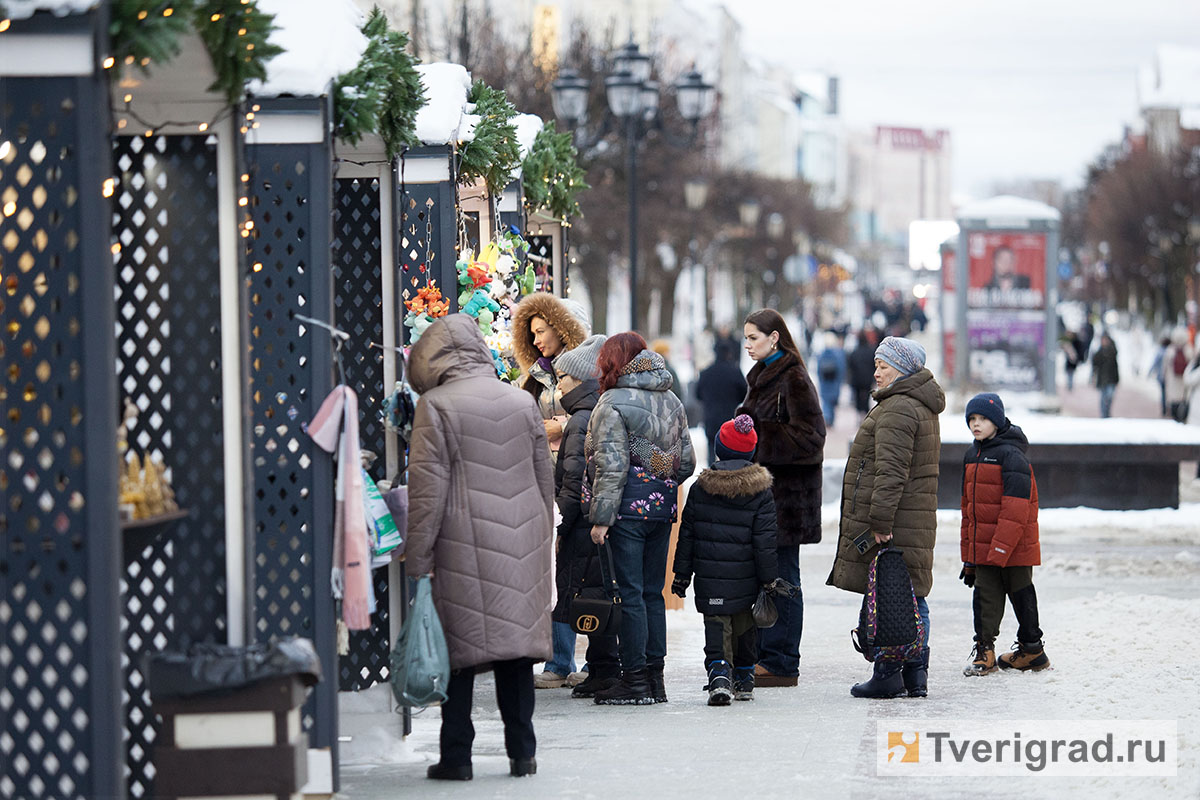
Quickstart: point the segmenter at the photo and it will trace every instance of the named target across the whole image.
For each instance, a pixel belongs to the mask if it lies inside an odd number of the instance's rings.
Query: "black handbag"
[[[579,588],[570,599],[568,606],[569,623],[573,631],[580,634],[606,636],[617,636],[620,630],[622,607],[610,548],[605,544],[596,546],[597,554],[603,554],[600,564],[602,586]],[[608,573],[605,578],[605,562],[607,562]]]

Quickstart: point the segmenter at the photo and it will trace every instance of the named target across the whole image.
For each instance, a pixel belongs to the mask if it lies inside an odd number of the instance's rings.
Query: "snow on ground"
[[[970,679],[960,675],[972,649],[971,592],[958,582],[957,514],[940,512],[931,626],[930,696],[923,700],[862,701],[849,696],[849,685],[866,677],[871,666],[850,648],[849,631],[855,624],[860,597],[823,585],[833,557],[836,522],[826,509],[824,542],[802,548],[802,576],[806,607],[800,687],[757,690],[755,701],[718,709],[705,706],[702,619],[691,607],[668,613],[667,706],[609,709],[571,698],[565,689],[537,692],[538,776],[521,780],[508,778],[502,731],[489,677],[476,679],[474,782],[440,785],[424,779],[425,766],[437,760],[439,713],[433,709],[414,719],[413,735],[401,741],[398,715],[379,710],[386,700],[385,686],[343,700],[342,733],[354,739],[342,744],[342,796],[349,798],[436,797],[598,797],[643,796],[693,798],[744,796],[867,798],[898,791],[921,797],[949,798],[1001,791],[1047,797],[1124,798],[1135,792],[1156,798],[1200,797],[1200,693],[1191,656],[1191,634],[1200,622],[1200,530],[1177,519],[1149,525],[1153,512],[1093,512],[1071,508],[1043,512],[1043,567],[1034,572],[1047,648],[1055,669],[1037,674],[1000,674]],[[876,721],[920,718],[956,720],[1178,720],[1179,760],[1175,778],[1061,778],[1033,775],[1015,778],[885,778],[876,776]],[[1015,636],[1015,622],[1009,613],[997,645],[1004,646]],[[1194,505],[1180,511],[1196,520]]]

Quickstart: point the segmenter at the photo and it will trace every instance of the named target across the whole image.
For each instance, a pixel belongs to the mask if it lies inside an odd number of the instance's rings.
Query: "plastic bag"
[[[430,575],[417,577],[415,596],[390,657],[390,682],[396,702],[401,706],[416,708],[439,704],[446,700],[450,671],[448,651],[443,630],[433,602]]]
[[[293,637],[247,646],[232,646],[209,643],[195,643],[185,652],[161,652],[148,655],[145,670],[147,676],[152,697],[182,697],[214,692],[226,692],[264,680],[297,674],[307,686],[315,685],[321,678],[320,660],[311,641],[305,638]]]
[[[364,488],[363,494],[366,519],[368,523],[372,553],[378,555],[389,553],[401,543],[402,537],[386,503],[375,482],[364,469],[362,473]]]
[[[770,592],[767,587],[762,587],[752,608],[752,613],[756,626],[760,628],[769,628],[775,625],[778,619],[778,611]]]

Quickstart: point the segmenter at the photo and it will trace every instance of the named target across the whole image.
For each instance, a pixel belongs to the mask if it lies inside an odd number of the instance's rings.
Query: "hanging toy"
[[[519,287],[521,296],[525,296],[534,292],[536,283],[536,273],[532,264],[528,264],[523,274],[517,277],[516,281]]]

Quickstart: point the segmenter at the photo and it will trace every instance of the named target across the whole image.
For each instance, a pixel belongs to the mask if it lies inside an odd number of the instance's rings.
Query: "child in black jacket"
[[[674,563],[672,591],[682,598],[695,574],[695,603],[705,620],[705,665],[708,672],[709,705],[728,705],[731,699],[753,700],[754,666],[757,660],[757,629],[751,611],[761,587],[774,583],[778,576],[776,549],[776,510],[771,489],[771,474],[763,467],[751,462],[758,442],[752,419],[745,414],[721,425],[715,444],[716,463],[700,474],[690,491],[683,513]]]
[[[600,395],[597,373],[597,357],[606,337],[595,334],[575,348],[558,356],[554,363],[563,408],[570,416],[564,428],[555,469],[556,500],[562,519],[558,529],[556,553],[556,580],[558,600],[552,615],[555,623],[569,623],[568,607],[572,596],[584,587],[602,585],[596,546],[591,543],[590,532],[592,524],[581,510],[581,485],[585,469],[584,442],[591,415]],[[573,687],[572,698],[588,698],[616,683],[620,673],[617,637],[590,635],[586,654],[588,677]]]

